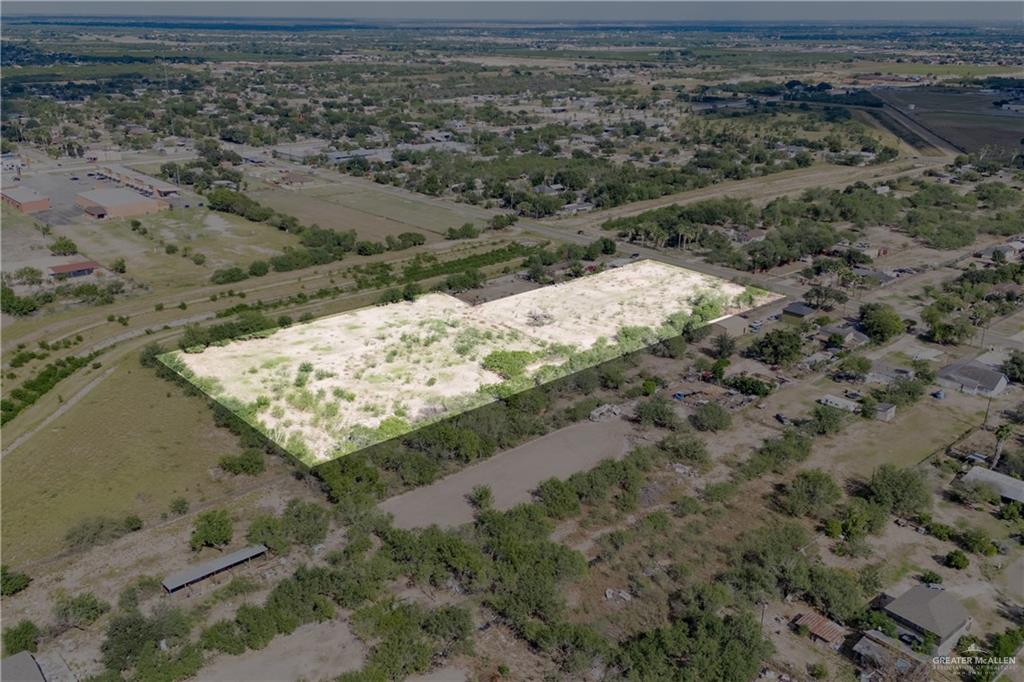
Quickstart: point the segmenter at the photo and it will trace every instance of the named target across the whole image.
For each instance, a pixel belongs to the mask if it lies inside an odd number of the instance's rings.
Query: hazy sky
[[[477,0],[470,2],[434,2],[427,0],[396,2],[348,2],[232,1],[224,2],[190,1],[166,2],[142,0],[131,2],[94,2],[85,0],[57,2],[11,0],[4,3],[4,14],[91,15],[258,18],[396,19],[562,21],[799,21],[845,20],[909,21],[971,21],[1024,22],[1024,0],[1009,2],[991,2],[983,0],[938,1],[934,0],[888,1],[842,1],[838,0],[777,2],[770,0],[739,1],[725,0],[698,2],[642,2],[627,0],[596,2],[589,1],[537,0],[530,2],[510,2],[499,0]]]

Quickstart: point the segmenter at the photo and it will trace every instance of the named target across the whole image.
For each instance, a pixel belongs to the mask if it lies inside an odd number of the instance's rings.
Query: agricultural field
[[[448,295],[430,294],[413,301],[355,311],[206,349],[188,349],[162,356],[165,363],[309,466],[322,463],[597,364],[774,299],[772,294],[659,262],[639,261],[614,270],[474,306]]]
[[[878,93],[886,102],[898,108],[931,130],[968,152],[978,152],[986,148],[993,148],[1005,154],[1019,148],[1020,141],[1024,136],[1024,116],[1018,113],[1004,111],[992,105],[997,96],[947,89],[921,88],[902,88]]]

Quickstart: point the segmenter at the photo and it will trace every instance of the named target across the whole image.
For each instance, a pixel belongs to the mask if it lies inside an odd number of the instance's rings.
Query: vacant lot
[[[300,189],[265,189],[251,193],[254,199],[283,213],[295,216],[304,224],[313,224],[337,230],[355,230],[360,239],[377,241],[406,232],[422,233],[429,242],[442,240],[447,229],[467,222],[466,218],[451,211],[390,193],[369,191],[364,187],[333,183]]]
[[[184,396],[180,390],[130,360],[104,380],[81,402],[3,460],[2,501],[2,547],[5,563],[17,564],[50,555],[60,549],[64,533],[83,518],[99,515],[139,514],[148,522],[167,510],[171,499],[183,495],[194,505],[230,492],[236,483],[230,479],[219,481],[210,475],[220,456],[237,448],[236,439],[223,429],[216,428],[209,410],[201,399]]]
[[[205,284],[215,269],[233,265],[248,266],[252,261],[280,253],[284,247],[298,244],[296,237],[267,225],[257,224],[235,216],[211,212],[204,209],[177,209],[138,218],[142,229],[132,230],[130,220],[97,221],[83,217],[75,224],[55,227],[54,232],[71,238],[83,252],[105,265],[120,257],[125,258],[128,277],[158,290],[175,290]]]
[[[741,285],[655,261],[637,261],[621,268],[473,306],[448,295],[430,294],[416,300],[355,311],[276,331],[271,334],[192,352],[177,352],[164,357],[167,363],[307,464],[320,463],[402,434],[429,423],[487,404],[500,395],[515,393],[680,333],[677,316],[687,317],[700,305],[704,319],[740,312],[771,297],[763,292],[756,301]]]

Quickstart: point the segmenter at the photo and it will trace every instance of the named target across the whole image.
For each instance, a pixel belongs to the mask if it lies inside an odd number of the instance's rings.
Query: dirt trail
[[[543,481],[552,477],[564,479],[576,472],[592,468],[602,460],[621,457],[629,450],[632,425],[623,419],[615,419],[605,422],[582,422],[556,431],[499,454],[479,464],[471,466],[434,483],[389,499],[380,504],[379,508],[394,515],[394,526],[406,529],[436,524],[442,527],[452,527],[472,521],[473,509],[466,498],[476,485],[489,485],[492,489],[495,509],[504,510],[529,500],[531,492]]]
[[[573,229],[598,226],[606,220],[630,216],[661,207],[724,197],[756,200],[765,200],[789,194],[796,194],[812,187],[844,187],[857,181],[874,182],[946,164],[952,157],[943,156],[917,159],[913,163],[902,159],[891,164],[880,166],[819,166],[782,172],[766,176],[718,183],[702,188],[629,204],[559,220],[551,220],[548,224]]]

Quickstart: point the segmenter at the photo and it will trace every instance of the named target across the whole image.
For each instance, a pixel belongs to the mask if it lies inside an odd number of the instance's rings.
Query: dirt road
[[[622,457],[629,449],[632,424],[620,418],[604,422],[582,422],[548,434],[462,470],[430,485],[418,488],[383,502],[378,508],[394,515],[394,526],[406,529],[436,524],[442,527],[452,527],[472,521],[473,510],[466,497],[476,485],[491,485],[495,509],[504,510],[529,500],[533,490],[543,481],[552,477],[564,479],[574,473],[592,468],[603,459]]]
[[[879,166],[818,166],[777,173],[769,176],[722,182],[703,188],[669,195],[563,219],[549,221],[550,225],[572,230],[598,227],[607,220],[629,216],[670,205],[682,205],[704,200],[729,197],[742,199],[763,200],[799,193],[811,187],[827,187],[840,188],[859,181],[875,182],[907,174],[919,173],[928,168],[941,166],[951,162],[952,156],[917,158],[913,162],[902,159],[891,164]]]

